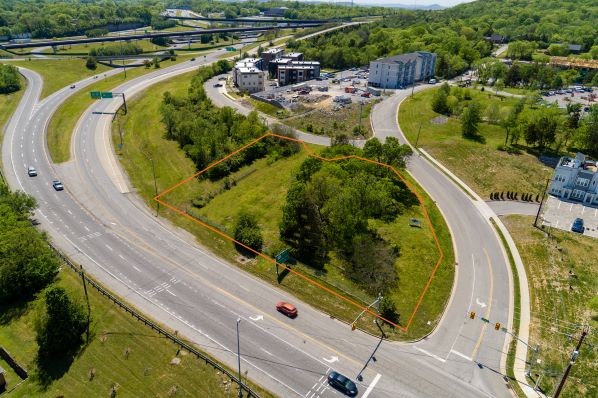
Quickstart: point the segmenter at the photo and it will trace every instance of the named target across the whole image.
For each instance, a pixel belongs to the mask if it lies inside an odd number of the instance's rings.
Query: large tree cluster
[[[172,96],[169,92],[165,93],[161,107],[162,120],[165,126],[165,138],[179,142],[180,146],[194,162],[198,170],[202,170],[212,163],[223,158],[243,145],[263,135],[268,130],[255,111],[245,117],[229,107],[217,108],[206,95],[203,86],[204,82],[211,77],[229,70],[231,66],[225,61],[220,61],[210,67],[201,68],[192,80],[187,96],[183,98]],[[299,150],[296,142],[271,138],[266,138],[209,169],[206,174],[210,179],[220,179],[250,163],[269,154],[277,156],[287,156]]]
[[[417,200],[395,174],[385,167],[357,159],[329,162],[309,157],[301,166],[288,192],[280,226],[280,236],[290,246],[295,257],[315,268],[324,269],[331,254],[344,263],[344,273],[372,294],[383,293],[394,285],[396,276],[395,261],[400,252],[396,242],[386,242],[371,225],[370,220],[380,220],[390,223],[405,209],[417,203]],[[389,143],[371,145],[366,153],[349,146],[334,146],[324,151],[322,156],[329,157],[350,154],[385,159],[394,159],[394,164],[403,164],[411,152],[403,147],[401,159],[396,158],[396,146],[393,140]]]
[[[21,86],[18,69],[12,65],[8,65],[0,64],[0,94],[8,94],[20,90]]]

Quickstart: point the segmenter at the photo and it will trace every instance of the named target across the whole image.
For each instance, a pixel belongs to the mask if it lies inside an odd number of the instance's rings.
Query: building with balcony
[[[566,157],[562,157],[559,161],[557,165],[549,187],[548,193],[554,196],[565,199],[577,201],[589,205],[598,205],[598,171],[597,162],[589,159],[583,153],[577,153],[575,158]]]
[[[436,54],[428,52],[419,51],[413,53],[403,54],[373,61],[370,62],[368,82],[370,86],[388,89],[395,89],[404,88],[418,81],[422,81],[434,76],[436,61]]]

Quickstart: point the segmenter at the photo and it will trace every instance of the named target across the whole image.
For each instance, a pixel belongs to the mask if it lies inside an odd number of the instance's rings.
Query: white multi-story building
[[[247,58],[237,62],[234,67],[232,73],[233,82],[241,91],[245,91],[252,93],[264,91],[265,85],[265,72],[262,70],[263,60],[258,58]]]
[[[436,54],[422,51],[411,53],[403,54],[373,61],[370,62],[368,82],[370,86],[381,88],[390,89],[404,88],[412,84],[417,81],[421,81],[434,76],[436,61]]]
[[[566,157],[562,157],[556,167],[549,189],[548,193],[554,196],[566,199],[578,201],[590,205],[598,205],[598,170],[596,161],[589,160],[583,153],[577,153],[575,158]]]

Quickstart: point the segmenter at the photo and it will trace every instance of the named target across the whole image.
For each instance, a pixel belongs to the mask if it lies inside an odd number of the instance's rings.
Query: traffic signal
[[[470,319],[475,319],[475,317],[476,313],[472,311],[469,315]]]
[[[501,326],[501,324],[497,322],[496,324],[495,322],[495,330],[499,330]]]

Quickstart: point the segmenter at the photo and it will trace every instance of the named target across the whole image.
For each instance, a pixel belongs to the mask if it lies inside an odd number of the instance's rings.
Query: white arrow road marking
[[[329,359],[325,358],[322,359],[325,361],[329,363],[333,363],[339,361],[339,358],[337,356],[333,356]]]
[[[263,315],[259,315],[255,316],[250,316],[249,318],[253,321],[263,320]]]
[[[487,306],[486,303],[485,303],[481,301],[477,298],[476,299],[476,303],[483,308],[485,308]]]

